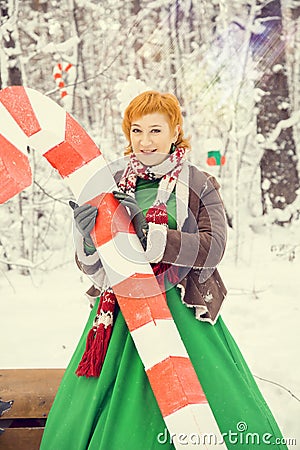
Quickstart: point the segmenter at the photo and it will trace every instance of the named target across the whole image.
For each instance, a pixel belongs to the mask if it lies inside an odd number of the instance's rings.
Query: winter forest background
[[[12,85],[25,85],[46,94],[75,116],[98,144],[107,160],[112,161],[122,156],[126,143],[121,130],[122,111],[133,96],[146,89],[169,91],[177,95],[182,106],[185,134],[191,136],[192,148],[189,159],[218,178],[227,213],[229,233],[227,251],[220,269],[229,292],[223,314],[286,436],[297,440],[290,448],[300,448],[299,413],[299,324],[300,212],[299,189],[300,114],[300,0],[157,0],[97,1],[75,0],[0,0],[0,89]],[[1,367],[53,367],[66,365],[86,320],[88,306],[82,300],[82,293],[89,284],[76,269],[74,263],[70,210],[68,203],[71,194],[48,163],[36,152],[28,148],[34,180],[32,186],[0,207],[0,237]],[[207,165],[208,152],[214,150],[225,156],[225,165]],[[57,83],[58,64],[62,64],[66,95]]]

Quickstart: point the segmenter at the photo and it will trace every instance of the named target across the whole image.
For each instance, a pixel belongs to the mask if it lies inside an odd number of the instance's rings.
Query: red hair
[[[183,120],[179,103],[175,95],[168,93],[161,93],[157,91],[147,91],[140,94],[131,101],[125,110],[122,125],[123,132],[129,143],[129,144],[126,148],[125,155],[132,153],[132,150],[130,142],[130,130],[133,120],[137,119],[145,115],[155,113],[163,113],[167,118],[171,131],[175,131],[176,125],[180,126],[179,134],[175,145],[178,147],[190,148],[189,140],[183,138],[183,131],[182,126]]]

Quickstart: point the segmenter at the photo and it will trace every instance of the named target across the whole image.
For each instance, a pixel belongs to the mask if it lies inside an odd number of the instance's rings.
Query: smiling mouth
[[[153,153],[157,151],[157,149],[145,150],[141,149],[141,153],[145,154],[149,154]]]

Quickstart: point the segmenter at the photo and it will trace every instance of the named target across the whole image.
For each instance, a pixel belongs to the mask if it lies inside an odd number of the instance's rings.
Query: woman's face
[[[159,164],[165,160],[170,152],[172,144],[176,142],[179,131],[179,125],[177,125],[174,131],[171,130],[166,116],[161,113],[152,113],[133,120],[130,131],[130,139],[133,152],[136,156],[144,165],[151,166]]]

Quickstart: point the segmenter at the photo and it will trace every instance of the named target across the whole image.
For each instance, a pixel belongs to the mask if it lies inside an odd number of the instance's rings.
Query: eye
[[[151,132],[154,133],[159,133],[162,131],[159,129],[152,129]]]
[[[141,130],[137,128],[133,128],[132,130],[131,128],[131,133],[139,133]]]

